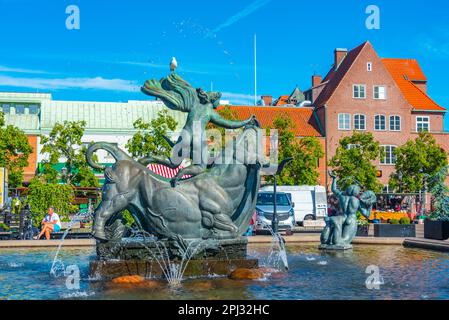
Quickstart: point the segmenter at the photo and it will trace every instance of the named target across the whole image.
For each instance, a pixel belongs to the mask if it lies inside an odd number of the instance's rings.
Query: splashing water
[[[157,238],[145,231],[132,229],[130,238],[123,239],[124,241],[143,240],[139,242],[150,254],[160,267],[166,280],[171,288],[176,288],[180,286],[184,278],[184,274],[189,263],[192,258],[203,250],[208,246],[218,246],[218,241],[214,240],[205,240],[191,241],[188,245],[186,249],[180,249],[180,260],[170,259],[169,251],[164,242],[157,240]],[[92,218],[92,214],[88,212],[86,213],[77,213],[72,219],[63,235],[56,251],[50,271],[50,275],[57,277],[62,277],[66,276],[66,268],[59,254],[64,244],[65,239],[75,223]],[[152,249],[144,243],[151,243],[153,247]],[[94,277],[94,279],[98,279],[98,277]]]
[[[278,231],[278,233],[274,232],[271,226],[266,223],[261,221],[271,234],[272,236],[271,247],[270,252],[265,263],[267,266],[274,267],[278,269],[283,269],[288,270],[289,268],[287,255],[285,245],[285,241]]]
[[[71,220],[68,225],[67,229],[65,231],[57,248],[50,271],[50,275],[57,277],[65,276],[66,269],[63,261],[59,258],[59,254],[62,247],[65,239],[75,223],[85,220],[92,219],[93,217],[91,211],[85,212],[80,212],[75,215]]]
[[[144,231],[136,230],[138,231],[133,231],[131,237],[126,240],[144,239],[140,243],[151,255],[158,264],[162,271],[164,276],[168,283],[170,288],[179,288],[184,278],[184,274],[191,259],[207,247],[211,245],[217,245],[219,241],[213,240],[196,240],[189,243],[185,249],[179,248],[181,255],[180,260],[176,259],[170,259],[169,251],[164,242],[158,240],[152,235]],[[149,243],[153,244],[155,248],[151,248],[147,245],[145,240],[149,240]]]

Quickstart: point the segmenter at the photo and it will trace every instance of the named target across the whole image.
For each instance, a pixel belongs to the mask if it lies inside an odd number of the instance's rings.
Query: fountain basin
[[[66,286],[67,276],[53,277],[49,272],[55,253],[53,249],[44,248],[36,249],[0,249],[0,291],[2,299],[38,299],[49,300],[72,299],[155,299],[159,300],[180,299],[267,300],[285,299],[290,300],[339,300],[343,299],[370,300],[408,300],[449,299],[448,283],[449,261],[447,253],[408,248],[398,245],[373,245],[355,244],[353,250],[328,252],[319,250],[316,243],[288,245],[289,272],[272,274],[262,281],[250,281],[234,280],[227,277],[211,277],[207,279],[198,279],[186,277],[179,289],[173,291],[165,281],[155,282],[146,281],[143,285],[128,285],[108,286],[109,282],[90,276],[89,264],[97,259],[94,248],[63,248],[59,257],[66,267],[73,265],[78,266],[80,271],[80,289],[71,289]],[[265,260],[272,246],[256,244],[248,246],[248,258],[258,259],[261,267],[267,266]],[[377,265],[383,280],[379,290],[369,290],[364,283],[370,275],[365,272],[370,265]]]
[[[164,278],[164,265],[155,261],[129,260],[105,261],[97,260],[90,263],[90,275],[96,278],[100,276],[102,280],[110,280],[118,277],[136,275],[149,279],[160,278]],[[190,260],[183,274],[184,277],[199,277],[222,276],[227,276],[235,270],[240,268],[253,269],[258,268],[258,259],[243,259],[221,260],[215,260],[207,259],[205,260]]]
[[[186,252],[179,252],[178,248],[174,247],[172,242],[165,240],[143,239],[125,239],[115,242],[97,242],[97,259],[90,262],[90,274],[105,280],[130,275],[137,275],[147,278],[157,278],[164,277],[164,273],[170,268],[186,268],[182,275],[186,277],[207,277],[211,275],[228,275],[233,271],[240,268],[251,269],[258,268],[258,259],[247,259],[247,238],[241,237],[236,239],[222,240],[209,240],[187,239],[186,243],[188,248]]]

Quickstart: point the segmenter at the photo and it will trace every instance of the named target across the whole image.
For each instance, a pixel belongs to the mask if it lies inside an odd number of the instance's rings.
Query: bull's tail
[[[99,142],[91,145],[88,149],[86,153],[86,160],[91,167],[95,169],[102,170],[106,169],[105,168],[105,167],[94,162],[93,157],[94,152],[98,150],[105,150],[111,154],[116,161],[129,160],[134,160],[130,157],[124,152],[116,146],[110,143],[104,142]]]

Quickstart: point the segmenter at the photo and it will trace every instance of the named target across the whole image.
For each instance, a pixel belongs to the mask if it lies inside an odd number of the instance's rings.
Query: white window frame
[[[373,62],[367,62],[367,71],[370,72],[373,70],[372,63]]]
[[[366,99],[366,93],[367,95],[366,89],[366,85],[362,84],[354,84],[353,87],[353,98],[356,99]],[[364,97],[360,97],[361,90],[360,90],[363,86],[364,92]],[[356,97],[355,95],[355,91],[356,87],[358,87],[358,91],[359,97]]]
[[[386,115],[382,114],[376,114],[374,117],[374,131],[387,131],[387,119]],[[376,129],[376,118],[378,117],[383,117],[384,119],[384,127],[385,125],[384,129]],[[380,125],[380,122],[379,123]]]
[[[350,131],[351,129],[351,114],[349,113],[339,113],[338,116],[338,130],[345,131]],[[344,124],[348,123],[348,128],[342,127],[341,126],[340,117],[342,116],[346,116],[348,117],[348,121],[347,122],[345,118]]]
[[[387,98],[387,87],[384,85],[374,85],[373,88],[373,99],[376,100],[386,100]],[[379,93],[379,97],[376,98],[376,88],[384,88],[384,96],[382,99],[380,96],[380,91],[377,93]]]
[[[418,130],[418,118],[425,119],[427,119],[428,129],[427,131],[430,132],[430,117],[428,116],[416,116],[415,120],[416,124],[416,132],[422,132]],[[425,122],[421,121],[419,122],[422,124]]]
[[[389,118],[389,130],[394,132],[398,132],[402,131],[402,119],[400,115],[390,115]],[[395,117],[399,118],[399,129],[392,129],[392,118],[397,118]]]
[[[381,148],[384,148],[385,154],[385,155],[383,159],[380,159],[380,165],[385,166],[394,166],[396,162],[396,160],[394,154],[394,150],[398,147],[394,145],[381,145]],[[386,148],[390,148],[390,160],[389,158],[387,162],[387,152]]]
[[[365,131],[367,130],[367,126],[366,115],[364,114],[354,114],[353,119],[353,126],[354,130],[361,131]],[[356,123],[356,117],[359,117],[359,127],[361,123],[360,119],[361,121],[360,117],[363,117],[363,129],[357,128]]]

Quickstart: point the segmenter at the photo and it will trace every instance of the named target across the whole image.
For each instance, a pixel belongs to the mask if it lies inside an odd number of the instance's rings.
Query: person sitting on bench
[[[38,240],[45,234],[46,239],[50,241],[50,233],[53,232],[59,232],[61,229],[61,222],[58,214],[55,212],[53,207],[48,208],[48,213],[42,221],[42,228],[40,234],[36,237],[33,238],[37,240]]]

